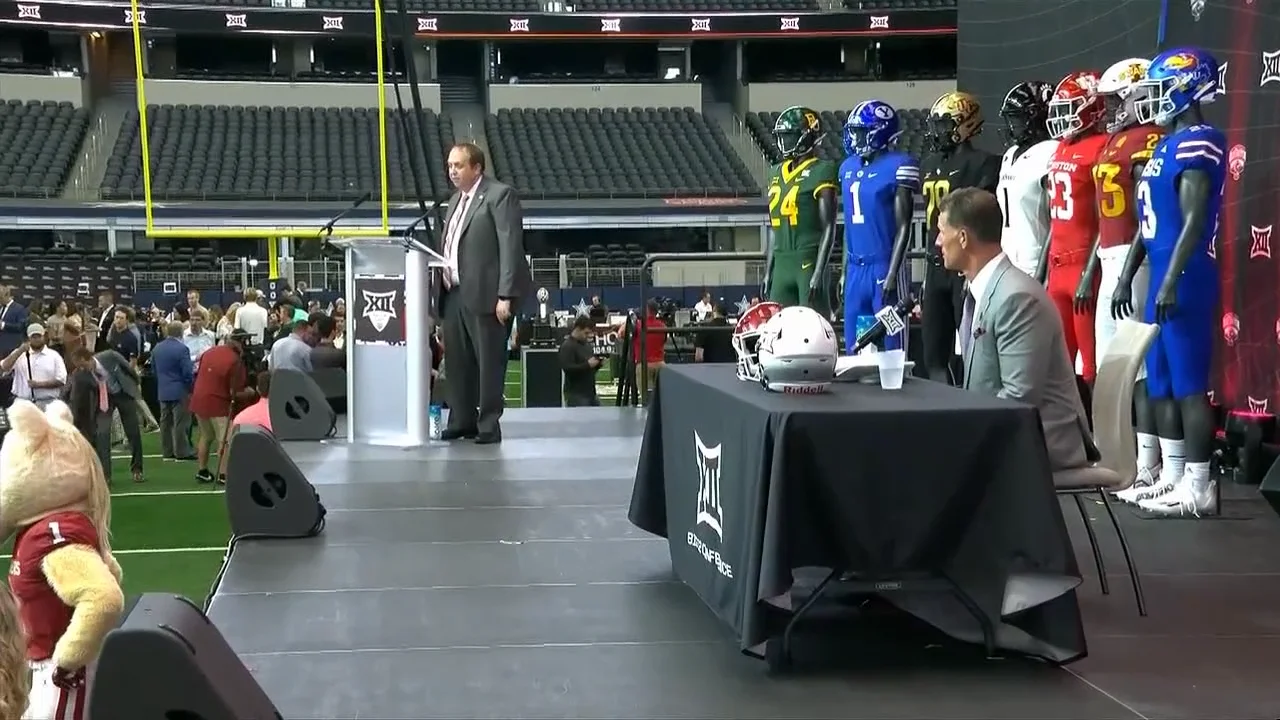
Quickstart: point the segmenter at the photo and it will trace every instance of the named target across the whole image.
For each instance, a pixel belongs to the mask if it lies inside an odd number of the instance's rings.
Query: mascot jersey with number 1
[[[1096,373],[1094,311],[1076,313],[1074,303],[1076,293],[1087,266],[1098,231],[1098,215],[1095,200],[1093,169],[1108,138],[1103,132],[1105,105],[1097,93],[1099,77],[1096,72],[1070,73],[1059,82],[1049,106],[1048,133],[1060,142],[1051,160],[1047,182],[1050,199],[1050,231],[1040,264],[1047,276],[1047,290],[1061,317],[1069,354],[1074,363],[1078,354],[1082,377],[1091,384]]]
[[[818,157],[818,144],[823,137],[818,114],[809,108],[793,107],[782,112],[775,123],[773,134],[782,161],[772,168],[768,188],[769,215],[772,234],[766,273],[766,291],[769,300],[785,306],[817,304],[825,317],[826,292],[814,292],[814,278],[823,278],[834,237],[838,182],[836,163]]]
[[[899,117],[895,109],[883,101],[863,101],[853,109],[846,122],[844,140],[848,157],[839,168],[843,197],[845,248],[844,310],[845,350],[851,352],[856,340],[858,317],[872,315],[910,290],[909,266],[904,262],[915,193],[920,190],[920,173],[917,161],[908,154],[889,149],[901,132]],[[886,349],[902,348],[906,339],[900,333],[884,340]]]

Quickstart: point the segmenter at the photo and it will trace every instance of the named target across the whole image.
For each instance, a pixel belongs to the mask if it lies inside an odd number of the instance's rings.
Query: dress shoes
[[[475,438],[475,443],[479,445],[497,444],[502,442],[502,437],[500,433],[496,432],[492,432],[488,433],[479,433]]]
[[[472,428],[462,429],[450,429],[446,428],[441,433],[441,440],[446,441],[451,441],[461,439],[472,439],[477,438],[479,434],[477,429]]]

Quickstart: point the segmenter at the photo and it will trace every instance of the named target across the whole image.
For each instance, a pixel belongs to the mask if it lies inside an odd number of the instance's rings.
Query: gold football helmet
[[[953,91],[944,94],[937,99],[931,108],[927,122],[926,134],[931,146],[935,151],[948,152],[963,143],[971,140],[981,132],[984,122],[980,103],[973,95],[963,92]]]

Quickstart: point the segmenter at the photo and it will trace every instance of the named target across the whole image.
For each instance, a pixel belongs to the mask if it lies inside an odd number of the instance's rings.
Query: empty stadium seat
[[[644,12],[756,12],[781,11],[803,12],[820,10],[817,0],[572,0],[571,3],[577,12],[623,12],[627,13]]]
[[[816,11],[820,8],[817,0],[568,0],[565,4],[580,12],[754,12],[777,11]],[[406,9],[412,12],[464,12],[532,14],[546,11],[540,0],[406,0]],[[306,7],[317,9],[354,10],[373,8],[373,0],[307,0]],[[234,5],[252,7],[273,7],[276,0],[235,0]],[[911,0],[910,5],[928,7],[943,0]],[[195,0],[197,5],[227,5],[223,0]],[[160,0],[156,4],[193,4],[191,0]],[[900,6],[904,0],[878,0],[878,4]],[[384,6],[392,11],[396,7],[392,0],[384,0]]]
[[[106,258],[103,254],[62,247],[45,248],[6,245],[0,248],[0,285],[14,286],[17,295],[24,300],[39,299],[50,300],[83,297],[95,297],[101,292],[110,291],[120,298],[132,297],[133,279],[128,267],[122,263]],[[80,283],[88,283],[88,296],[81,292]]]
[[[919,158],[926,152],[924,130],[928,109],[906,109],[900,111],[903,133],[897,144],[898,148]],[[843,160],[842,130],[849,111],[840,111],[820,111],[820,116],[823,130],[826,134],[824,141],[819,146],[819,157],[837,161]],[[746,124],[763,152],[771,162],[776,163],[781,159],[772,136],[772,131],[779,112],[760,112],[747,114]]]
[[[88,125],[88,112],[67,102],[11,100],[0,104],[0,197],[55,197],[60,194],[71,168],[75,162]]]
[[[158,200],[233,200],[272,199],[296,201],[349,201],[379,188],[378,119],[375,109],[161,105],[147,108],[153,196]],[[141,149],[138,116],[136,110],[126,117],[104,174],[101,196],[105,199],[136,199],[142,196]],[[410,131],[424,139],[427,158],[415,157],[425,192],[435,195],[447,189],[443,149],[453,143],[452,121],[425,110],[420,122],[409,114]],[[406,201],[414,196],[408,144],[404,140],[397,111],[388,111],[388,198]]]
[[[705,196],[719,197],[758,196],[760,190],[722,132],[692,108],[570,109],[542,109],[504,109],[486,119],[486,134],[497,174],[529,197],[570,198]]]

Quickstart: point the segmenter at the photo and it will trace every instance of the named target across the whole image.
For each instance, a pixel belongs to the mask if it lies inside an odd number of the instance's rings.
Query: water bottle
[[[443,428],[442,406],[438,404],[431,404],[429,411],[429,439],[435,441],[441,440]]]

